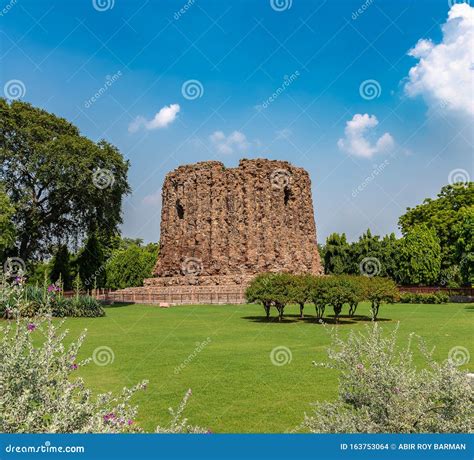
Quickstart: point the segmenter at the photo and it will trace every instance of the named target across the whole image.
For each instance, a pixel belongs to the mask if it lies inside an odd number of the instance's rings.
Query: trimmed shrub
[[[308,274],[304,275],[288,275],[289,284],[289,293],[290,301],[295,303],[299,305],[300,309],[300,317],[303,318],[304,307],[306,303],[310,300],[311,293],[311,289],[313,288],[315,278],[311,275]]]
[[[435,362],[423,343],[419,343],[419,348],[425,359],[427,367],[421,369],[415,365],[410,347],[413,338],[409,338],[409,346],[399,347],[397,337],[398,327],[387,338],[382,334],[382,330],[376,323],[361,332],[351,331],[347,340],[340,339],[334,329],[332,345],[328,350],[329,363],[318,365],[340,370],[338,396],[335,402],[315,402],[313,415],[305,416],[304,425],[310,432],[319,433],[471,433],[474,428],[474,397],[466,372],[462,372],[449,360],[439,363]]]
[[[379,312],[380,305],[384,303],[391,303],[396,302],[399,298],[399,292],[397,286],[394,281],[389,278],[374,277],[368,279],[366,286],[367,288],[366,297],[371,303],[372,316],[373,320],[376,320]]]
[[[449,295],[445,293],[439,291],[434,293],[400,293],[400,303],[417,304],[440,304],[449,302]]]

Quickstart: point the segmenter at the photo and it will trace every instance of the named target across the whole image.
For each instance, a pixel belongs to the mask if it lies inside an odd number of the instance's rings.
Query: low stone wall
[[[212,286],[150,286],[122,289],[124,290],[104,292],[97,295],[97,299],[109,302],[118,302],[156,305],[165,304],[177,305],[198,304],[241,304],[246,302],[245,295],[245,286],[241,285],[216,285]]]

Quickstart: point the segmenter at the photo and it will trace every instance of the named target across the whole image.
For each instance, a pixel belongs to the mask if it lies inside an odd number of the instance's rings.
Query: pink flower
[[[30,331],[30,332],[35,330],[36,329],[36,325],[33,323],[29,323],[27,326],[28,331]]]
[[[78,367],[79,366],[75,363],[74,363],[69,367],[73,370],[76,370]]]
[[[129,426],[133,424],[134,423],[133,420],[129,419],[127,423]]]
[[[356,367],[358,370],[362,370],[364,369],[364,365],[360,363],[356,365]]]
[[[111,413],[104,415],[103,418],[105,422],[109,421],[115,418],[115,414],[114,413]]]

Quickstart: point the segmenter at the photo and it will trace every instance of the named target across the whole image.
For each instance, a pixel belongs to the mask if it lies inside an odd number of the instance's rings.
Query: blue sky
[[[181,164],[218,159],[230,167],[237,165],[240,158],[262,157],[287,160],[310,171],[318,236],[321,242],[332,232],[345,232],[352,241],[369,227],[379,235],[397,230],[397,220],[407,207],[416,205],[452,180],[468,180],[473,175],[472,52],[472,7],[455,0],[370,0],[310,1],[306,0],[176,1],[87,0],[63,1],[1,0],[1,86],[6,96],[15,97],[7,85],[19,80],[22,99],[75,122],[83,134],[96,141],[103,138],[116,145],[131,163],[129,178],[133,191],[124,204],[124,235],[151,241],[159,240],[160,190],[166,173]],[[196,79],[197,98],[186,92],[184,83]]]

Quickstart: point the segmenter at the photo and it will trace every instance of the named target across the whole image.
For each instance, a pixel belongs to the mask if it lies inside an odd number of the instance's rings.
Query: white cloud
[[[220,154],[232,154],[236,150],[242,152],[249,148],[250,144],[247,140],[246,136],[242,133],[238,131],[233,132],[227,136],[221,131],[216,131],[208,137],[212,144],[217,150]]]
[[[474,117],[474,105],[472,101],[474,49],[474,8],[465,3],[459,3],[452,6],[449,12],[447,22],[442,26],[443,38],[440,44],[435,44],[430,40],[422,39],[409,51],[409,55],[420,61],[410,69],[407,81],[405,85],[405,93],[411,97],[422,95],[430,107],[439,106],[461,114],[467,114]]]
[[[139,116],[134,119],[130,124],[128,130],[132,133],[136,132],[143,127],[148,130],[160,129],[166,127],[175,121],[180,110],[180,104],[171,104],[160,109],[160,111],[155,114],[154,118],[148,121],[143,116]]]
[[[345,137],[338,140],[338,147],[350,154],[361,157],[369,158],[378,153],[385,153],[391,150],[395,144],[393,137],[387,132],[375,140],[374,137],[374,130],[379,123],[375,115],[361,114],[355,114],[353,118],[346,123],[345,131]]]

